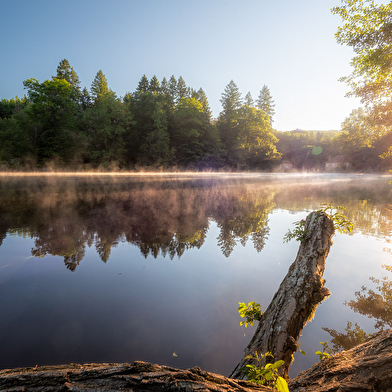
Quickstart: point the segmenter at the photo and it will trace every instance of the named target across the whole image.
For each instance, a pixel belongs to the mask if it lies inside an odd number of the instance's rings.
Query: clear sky
[[[220,97],[226,85],[233,79],[244,97],[249,90],[255,100],[264,84],[268,86],[275,103],[274,128],[281,131],[297,129],[316,130],[339,130],[342,122],[352,110],[360,106],[359,100],[345,97],[348,87],[337,79],[352,72],[349,63],[353,54],[351,49],[337,44],[333,35],[341,22],[339,17],[331,14],[330,9],[341,4],[340,0],[91,0],[0,0],[0,99],[24,96],[23,81],[33,77],[43,82],[55,74],[58,63],[66,57],[81,79],[81,86],[89,88],[97,72],[101,69],[106,76],[110,87],[119,97],[135,90],[144,73],[149,79],[155,74],[159,79],[182,76],[189,87],[202,88],[206,93],[215,118],[221,110]]]

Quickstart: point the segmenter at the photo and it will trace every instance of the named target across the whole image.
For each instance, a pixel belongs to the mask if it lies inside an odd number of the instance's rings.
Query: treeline
[[[4,99],[0,102],[0,163],[4,167],[13,169],[36,168],[54,165],[58,168],[81,169],[118,169],[131,170],[139,167],[162,168],[178,168],[199,170],[224,168],[234,170],[263,170],[284,169],[283,162],[289,161],[294,170],[323,170],[327,160],[339,151],[363,162],[363,156],[349,151],[350,139],[334,132],[308,132],[302,131],[278,132],[273,129],[274,103],[268,87],[264,85],[255,102],[249,92],[243,99],[236,84],[230,80],[221,97],[222,110],[217,119],[213,119],[207,97],[202,88],[196,90],[186,85],[182,77],[159,80],[154,76],[149,80],[144,74],[135,91],[120,98],[108,86],[107,79],[101,70],[97,73],[89,90],[80,86],[79,77],[65,58],[58,65],[56,75],[42,83],[35,79],[23,81],[27,94],[24,98]],[[372,148],[374,153],[366,155],[366,163],[375,169],[382,169],[380,153],[374,151],[373,139],[360,141],[356,148]]]

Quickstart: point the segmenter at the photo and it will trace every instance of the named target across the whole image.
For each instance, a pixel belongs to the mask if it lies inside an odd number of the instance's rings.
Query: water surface
[[[332,338],[322,327],[344,331],[347,321],[356,322],[367,332],[373,332],[375,320],[358,313],[344,303],[353,299],[362,286],[376,288],[377,284],[368,280],[371,276],[381,278],[387,274],[384,265],[392,265],[390,240],[392,222],[390,177],[358,175],[207,175],[115,176],[4,176],[0,178],[0,368],[76,362],[128,362],[142,360],[184,368],[198,366],[205,370],[228,375],[240,359],[254,331],[254,327],[243,328],[239,326],[238,302],[258,301],[265,310],[296,255],[298,242],[283,243],[283,236],[294,223],[325,202],[344,206],[356,229],[352,235],[336,235],[326,266],[324,277],[332,295],[319,306],[314,320],[305,327],[301,339],[301,347],[308,355],[297,356],[291,370],[292,376],[319,360],[314,352],[320,348],[319,342]]]

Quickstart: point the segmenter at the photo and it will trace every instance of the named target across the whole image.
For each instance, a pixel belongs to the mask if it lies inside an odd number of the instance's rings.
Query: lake
[[[376,319],[346,303],[355,300],[363,286],[376,292],[381,282],[368,279],[374,277],[388,284],[391,274],[385,266],[391,266],[392,196],[391,176],[382,175],[305,174],[182,174],[23,176],[3,175],[0,179],[0,368],[71,363],[144,361],[184,368],[199,366],[204,370],[229,375],[241,358],[256,328],[240,326],[237,302],[257,301],[265,310],[296,256],[299,245],[298,241],[284,242],[283,237],[293,224],[324,203],[345,206],[346,215],[355,224],[354,232],[349,235],[335,234],[324,274],[331,296],[320,304],[313,321],[307,324],[299,341],[306,356],[297,355],[289,373],[293,376],[318,361],[315,351],[321,349],[320,342],[332,339],[323,326],[343,333],[348,321],[356,323],[368,333],[373,333]],[[391,327],[392,305],[378,302],[383,326]]]

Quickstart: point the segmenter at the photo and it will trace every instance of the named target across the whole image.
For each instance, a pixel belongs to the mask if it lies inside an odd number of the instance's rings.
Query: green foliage
[[[253,107],[253,101],[249,92],[245,99],[245,104],[242,104],[241,93],[232,79],[225,88],[221,100],[223,111],[219,114],[218,125],[219,134],[226,152],[226,163],[230,165],[237,165],[237,167],[256,168],[269,168],[273,162],[280,158],[281,154],[277,151],[276,146],[278,139],[273,135],[269,117],[264,110]]]
[[[261,305],[253,301],[250,301],[247,306],[245,303],[239,302],[240,307],[239,305],[238,311],[241,317],[246,319],[245,320],[240,322],[241,327],[243,325],[247,328],[248,324],[252,326],[254,321],[260,321],[262,314],[263,314],[261,310]]]
[[[308,231],[308,230],[305,229],[305,219],[294,223],[294,228],[291,232],[290,228],[283,238],[284,242],[288,242],[294,239],[301,242],[304,242],[306,238],[305,238]]]
[[[100,164],[108,164],[113,161],[124,165],[125,159],[125,134],[132,122],[132,118],[124,109],[120,101],[110,94],[106,94],[96,101],[94,105],[85,109],[80,117],[79,124],[80,130],[79,135],[79,139],[81,150],[79,153],[82,157],[85,163],[92,163],[97,166]]]
[[[268,116],[267,116],[264,111],[245,105],[239,110],[239,114],[237,130],[238,134],[237,138],[238,146],[237,144],[238,155],[242,157],[242,163],[247,166],[253,168],[260,168],[271,162],[280,158],[281,154],[277,151],[276,146],[278,139],[273,135]]]
[[[284,364],[284,360],[279,360],[273,363],[261,364],[265,357],[269,357],[273,358],[272,353],[268,352],[259,356],[256,350],[255,354],[246,356],[245,359],[249,359],[253,360],[257,363],[256,365],[250,364],[243,368],[239,370],[244,372],[250,381],[259,384],[271,387],[276,389],[281,392],[289,392],[288,386],[286,380],[278,375],[278,368]]]
[[[19,99],[16,95],[16,97],[9,100],[7,99],[2,99],[0,102],[0,118],[11,118],[12,116],[21,112],[27,104],[27,99],[25,95],[23,99]]]
[[[42,162],[48,159],[56,157],[66,161],[68,160],[74,146],[74,137],[76,128],[77,104],[77,91],[64,79],[55,79],[51,80],[47,80],[41,83],[35,79],[31,79],[24,81],[24,85],[28,92],[28,99],[30,104],[26,107],[25,111],[28,121],[26,123],[27,131],[37,155],[38,160]]]
[[[103,73],[102,70],[99,70],[96,75],[91,85],[91,95],[95,102],[96,101],[102,99],[104,95],[108,94],[110,91],[108,87],[108,83],[106,77]]]
[[[391,80],[392,74],[392,30],[391,26],[392,2],[385,4],[375,4],[374,0],[344,0],[341,6],[332,8],[332,12],[341,17],[342,23],[335,35],[338,43],[351,47],[355,54],[351,61],[352,71],[351,75],[341,78],[351,89],[348,95],[359,97],[368,109],[368,129],[374,129],[378,134],[380,130],[391,134],[392,118]],[[380,152],[375,156],[363,147],[353,159],[359,159],[366,154],[367,158],[359,169],[364,170],[376,166],[378,157],[388,151],[389,144],[384,144],[384,151]],[[372,166],[368,165],[372,161]]]
[[[332,13],[339,15],[342,19],[343,25],[339,27],[336,35],[336,39],[338,43],[352,47],[356,54],[351,61],[351,65],[353,69],[352,75],[342,79],[352,88],[352,94],[360,97],[366,102],[373,102],[376,100],[384,98],[390,99],[390,78],[392,71],[392,60],[391,41],[392,33],[390,20],[392,12],[392,3],[379,5],[375,4],[373,0],[344,0],[342,6],[333,8]]]
[[[319,343],[323,346],[322,351],[316,351],[315,354],[319,356],[320,361],[330,358],[331,355],[333,354],[332,351],[329,346],[327,341],[325,342],[321,342]]]
[[[269,88],[265,84],[259,94],[258,98],[256,102],[257,108],[265,112],[267,115],[269,119],[269,123],[272,124],[273,120],[273,116],[275,113],[274,106],[275,108],[274,99],[273,101]]]
[[[293,130],[295,131],[275,132],[274,134],[279,139],[277,143],[277,149],[282,155],[282,159],[293,164],[295,169],[300,170],[304,169],[309,170],[315,169],[324,170],[325,164],[331,156],[336,155],[336,150],[334,138],[338,135],[338,131],[313,131]]]
[[[86,87],[81,88],[79,78],[67,59],[62,59],[58,65],[56,74],[49,80],[42,83],[32,78],[24,82],[29,98],[2,99],[0,103],[0,119],[12,119],[2,123],[1,160],[10,163],[16,159],[26,159],[43,164],[51,159],[65,163],[78,162],[96,166],[114,161],[127,168],[137,165],[161,167],[179,166],[190,169],[219,169],[225,166],[232,169],[271,170],[282,159],[290,161],[296,169],[323,169],[326,161],[337,151],[343,151],[353,163],[354,169],[363,170],[370,167],[378,169],[389,168],[392,155],[385,147],[390,144],[388,129],[379,126],[376,131],[367,117],[365,127],[358,123],[359,116],[349,117],[339,138],[334,139],[335,132],[307,132],[303,131],[277,132],[271,126],[274,109],[274,103],[268,87],[264,85],[255,103],[250,93],[242,100],[240,90],[232,79],[225,88],[221,98],[222,110],[217,120],[213,119],[207,96],[202,88],[196,89],[188,87],[181,75],[178,79],[173,75],[160,83],[155,75],[150,80],[144,74],[135,91],[120,99],[109,89],[106,77],[100,69],[91,84],[90,94]],[[98,104],[108,96],[116,104]]]
[[[321,205],[324,207],[314,212],[324,212],[332,220],[335,229],[338,233],[342,234],[346,234],[352,232],[354,227],[352,222],[341,212],[347,210],[341,206],[334,206],[330,204],[324,203]],[[283,238],[284,242],[288,242],[293,239],[302,242],[306,241],[306,235],[308,231],[305,227],[306,220],[302,220],[294,223],[294,229],[287,232]]]
[[[347,209],[342,206],[336,206],[325,203],[321,204],[323,207],[316,212],[323,212],[327,214],[329,218],[333,221],[334,227],[337,232],[341,234],[347,234],[353,231],[354,227],[353,223],[341,212]]]
[[[64,60],[61,60],[58,67],[57,68],[57,72],[56,76],[53,77],[53,79],[63,79],[70,83],[73,88],[79,93],[80,91],[80,81],[78,75],[70,65],[69,61],[66,59],[62,59]]]

